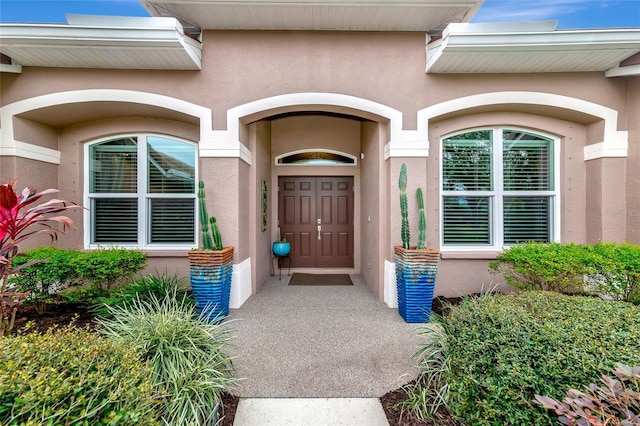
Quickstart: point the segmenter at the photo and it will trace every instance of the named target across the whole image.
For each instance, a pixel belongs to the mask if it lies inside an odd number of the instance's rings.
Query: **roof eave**
[[[58,24],[0,24],[0,53],[7,55],[16,63],[25,66],[50,66],[92,68],[98,66],[102,68],[137,69],[167,69],[160,60],[153,60],[154,52],[160,52],[171,57],[172,64],[169,69],[201,70],[201,43],[185,34],[181,25],[175,18],[132,18],[110,17],[85,17],[74,16],[69,19],[70,25]],[[128,52],[130,56],[119,54],[120,61],[114,64],[105,53],[101,58],[100,52]],[[48,53],[47,58],[38,59],[34,52],[46,48]],[[60,64],[54,64],[56,57],[60,60]],[[101,26],[94,25],[94,18]],[[119,21],[120,25],[112,25]]]
[[[513,62],[508,59],[529,55],[533,60],[534,56],[544,56],[561,55],[569,53],[586,57],[599,54],[604,51],[616,58],[609,60],[615,62],[591,67],[576,65],[574,71],[604,71],[615,66],[624,59],[640,51],[640,29],[610,29],[555,31],[553,22],[542,22],[538,23],[517,23],[518,31],[514,31],[516,24],[451,24],[444,30],[442,39],[431,43],[427,47],[426,73],[433,73],[483,73],[482,66],[468,65],[464,68],[450,66],[456,55],[464,55],[467,61],[474,55],[495,59],[491,68],[492,72],[527,72],[513,70]],[[564,72],[571,71],[571,64],[558,64],[556,68],[552,65],[547,70],[531,69],[531,72]]]

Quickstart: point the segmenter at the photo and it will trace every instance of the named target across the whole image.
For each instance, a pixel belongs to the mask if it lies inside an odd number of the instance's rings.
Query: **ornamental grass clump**
[[[562,399],[569,389],[581,389],[596,381],[618,363],[629,365],[640,365],[640,307],[629,303],[603,300],[595,297],[573,296],[541,291],[531,291],[518,294],[488,295],[466,299],[460,306],[452,307],[448,316],[435,319],[444,332],[440,344],[445,354],[435,354],[448,362],[438,377],[441,390],[445,381],[448,394],[443,405],[458,419],[466,424],[481,425],[509,424],[518,425],[556,425],[555,416],[533,402],[536,394]],[[425,409],[427,413],[434,410],[427,405]],[[434,360],[433,356],[421,360]]]
[[[186,293],[186,280],[179,277],[177,273],[170,275],[166,270],[162,273],[148,274],[134,280],[130,283],[109,291],[108,296],[101,297],[97,297],[91,311],[96,315],[103,317],[111,317],[111,312],[107,306],[123,306],[131,303],[137,299],[144,301],[150,301],[154,297],[159,300],[175,293],[176,296],[181,299]],[[186,303],[194,303],[193,299],[185,298]]]
[[[156,410],[159,406],[158,394],[150,377],[150,368],[131,348],[121,342],[111,340],[92,332],[69,326],[59,330],[51,329],[43,334],[35,332],[0,339],[0,356],[4,363],[0,371],[0,424],[7,425],[154,425],[159,424]]]
[[[102,333],[137,349],[152,368],[152,374],[157,390],[167,394],[163,401],[162,416],[164,422],[175,425],[190,425],[209,424],[215,421],[222,392],[228,390],[236,381],[233,375],[233,361],[227,354],[231,330],[223,325],[210,323],[196,314],[195,307],[186,297],[178,297],[175,290],[165,297],[161,299],[152,294],[148,301],[137,298],[129,304],[106,307],[110,312],[111,318],[102,318],[98,320]]]

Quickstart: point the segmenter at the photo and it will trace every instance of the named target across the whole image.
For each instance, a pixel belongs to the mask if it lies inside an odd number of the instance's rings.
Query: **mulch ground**
[[[48,305],[46,313],[38,313],[33,306],[23,306],[19,313],[14,332],[24,331],[27,326],[29,331],[44,332],[52,327],[62,327],[73,322],[76,326],[83,327],[95,328],[91,312],[84,307],[68,304]],[[404,390],[400,389],[390,392],[381,397],[380,401],[390,426],[460,426],[447,412],[440,412],[441,418],[436,421],[423,421],[410,417],[399,409],[396,405],[407,398]],[[221,426],[233,426],[239,398],[226,392],[222,397],[223,408]],[[446,315],[449,306],[460,304],[461,298],[450,298],[436,297],[433,302],[432,311],[442,316]]]

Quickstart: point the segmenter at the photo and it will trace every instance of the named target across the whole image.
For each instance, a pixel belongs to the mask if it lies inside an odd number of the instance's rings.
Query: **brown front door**
[[[353,177],[279,177],[279,194],[278,221],[282,235],[291,243],[292,267],[307,267],[324,268],[353,267],[354,236],[353,231]]]

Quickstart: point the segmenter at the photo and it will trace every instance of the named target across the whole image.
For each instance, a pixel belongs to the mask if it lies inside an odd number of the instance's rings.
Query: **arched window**
[[[443,248],[486,248],[497,249],[522,242],[533,241],[547,242],[557,239],[558,221],[558,167],[556,139],[522,130],[496,128],[473,130],[443,138],[441,146],[441,168],[442,242]]]
[[[159,248],[166,249],[192,247],[196,245],[196,144],[151,134],[134,134],[95,142],[88,145],[85,158],[88,175],[85,205],[89,207],[87,215],[89,227],[85,240],[89,247],[112,245],[141,248]]]
[[[276,165],[311,165],[324,166],[347,165],[352,166],[357,165],[356,157],[342,152],[330,150],[302,150],[291,152],[276,157]]]

